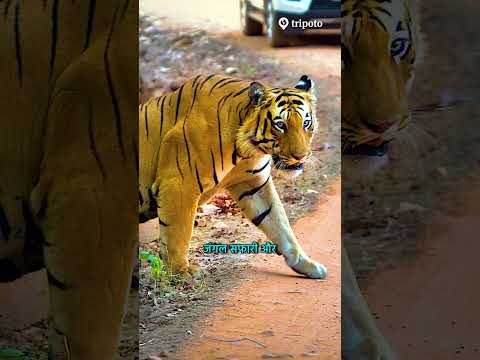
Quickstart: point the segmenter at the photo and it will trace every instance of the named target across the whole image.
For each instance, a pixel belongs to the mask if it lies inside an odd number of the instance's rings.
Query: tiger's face
[[[313,81],[304,75],[300,79],[295,88],[276,88],[268,89],[257,83],[252,83],[249,92],[249,96],[257,105],[256,111],[252,114],[249,120],[251,129],[248,133],[249,150],[271,155],[277,169],[287,172],[291,175],[295,175],[303,171],[304,164],[312,156],[311,145],[317,126],[315,114],[315,98],[313,94]]]
[[[342,149],[344,155],[353,155],[359,157],[382,157],[388,154],[388,143],[395,139],[400,130],[406,127],[410,120],[408,96],[414,77],[417,61],[420,55],[416,25],[412,17],[412,11],[409,0],[400,0],[389,2],[381,2],[374,0],[355,1],[348,0],[342,3],[343,22],[342,27]]]

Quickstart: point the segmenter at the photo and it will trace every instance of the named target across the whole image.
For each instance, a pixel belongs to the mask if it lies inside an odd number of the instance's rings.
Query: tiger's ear
[[[265,97],[266,88],[261,84],[257,82],[252,82],[250,85],[248,92],[249,96],[252,100],[254,104],[259,104]]]
[[[311,92],[314,84],[312,80],[306,75],[302,75],[295,87],[297,89],[302,90],[307,92]]]

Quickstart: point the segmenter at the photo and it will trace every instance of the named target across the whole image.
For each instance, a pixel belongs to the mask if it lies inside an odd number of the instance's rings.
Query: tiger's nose
[[[293,152],[292,157],[295,159],[299,161],[303,160],[305,157],[306,159],[307,153],[294,153]]]

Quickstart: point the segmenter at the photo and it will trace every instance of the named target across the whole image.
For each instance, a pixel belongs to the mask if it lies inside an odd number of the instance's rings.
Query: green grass
[[[247,63],[244,67],[244,72],[246,76],[250,78],[254,76],[255,75],[257,71],[256,68],[255,68],[248,64]]]
[[[146,262],[149,266],[150,270],[150,274],[152,278],[158,281],[169,281],[169,275],[164,264],[162,260],[159,256],[153,254],[147,251],[141,251],[139,256],[141,260]]]
[[[142,267],[141,286],[148,291],[146,291],[149,300],[156,306],[168,299],[185,297],[189,293],[200,291],[205,285],[205,280],[195,280],[182,277],[178,275],[172,275],[168,270],[165,264],[159,256],[148,251],[141,251],[139,257],[144,266]]]
[[[33,359],[28,353],[8,348],[4,348],[6,349],[0,349],[0,360],[31,360]]]

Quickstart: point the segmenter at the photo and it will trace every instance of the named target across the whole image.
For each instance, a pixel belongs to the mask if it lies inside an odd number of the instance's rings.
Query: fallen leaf
[[[261,335],[268,336],[274,336],[274,332],[271,330],[266,330],[262,332]]]
[[[301,354],[301,356],[306,357],[315,357],[320,356],[320,353],[319,353],[312,351],[310,352],[305,352]]]

